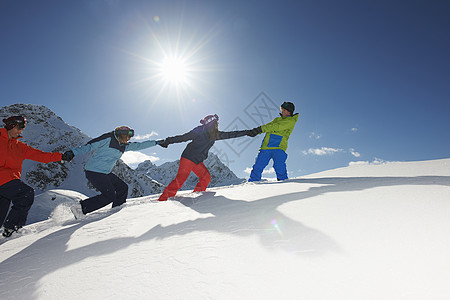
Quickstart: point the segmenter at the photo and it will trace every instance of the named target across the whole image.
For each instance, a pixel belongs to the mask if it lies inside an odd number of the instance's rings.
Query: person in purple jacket
[[[200,121],[201,125],[182,135],[167,138],[158,144],[163,147],[167,147],[169,144],[184,142],[191,140],[182,153],[177,174],[175,178],[165,189],[158,200],[161,201],[166,201],[169,197],[173,197],[182,186],[187,179],[191,171],[200,178],[193,192],[205,191],[211,179],[211,175],[203,162],[208,156],[208,152],[214,144],[216,140],[222,140],[244,136],[249,134],[249,130],[226,132],[219,131],[218,126],[219,117],[216,115],[209,115]]]

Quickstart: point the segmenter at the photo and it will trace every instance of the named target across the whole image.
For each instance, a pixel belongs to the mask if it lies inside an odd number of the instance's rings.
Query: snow
[[[63,199],[47,220],[27,225],[21,233],[0,244],[0,299],[7,299],[314,299],[450,299],[450,159],[420,162],[395,162],[376,165],[359,164],[281,182],[269,181],[209,189],[203,195],[184,191],[172,201],[156,202],[158,195],[131,199],[120,209],[102,209],[87,216],[83,221],[73,221],[67,206],[84,196],[73,191],[57,190],[45,192],[37,202],[49,196]]]

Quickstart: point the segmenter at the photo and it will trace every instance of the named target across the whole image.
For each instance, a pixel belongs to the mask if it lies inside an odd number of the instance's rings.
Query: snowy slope
[[[154,203],[158,195],[132,199],[120,210],[105,209],[92,214],[82,221],[71,221],[67,210],[60,206],[50,220],[26,226],[23,235],[0,244],[0,299],[281,299],[450,299],[450,159],[432,161],[352,166],[282,182],[246,183],[231,187],[214,188],[199,196],[185,191],[173,201]],[[58,190],[59,195],[67,195],[69,203],[80,194]]]

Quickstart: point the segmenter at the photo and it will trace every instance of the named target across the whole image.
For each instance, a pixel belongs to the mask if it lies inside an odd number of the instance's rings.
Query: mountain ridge
[[[20,103],[7,106],[0,108],[0,119],[14,115],[23,115],[28,121],[21,140],[31,146],[46,152],[64,152],[73,148],[87,143],[91,138],[76,127],[66,124],[62,118],[58,116],[46,106]],[[87,180],[84,173],[84,166],[91,154],[76,156],[71,162],[54,162],[46,164],[28,160],[23,161],[22,180],[34,188],[37,195],[52,189],[59,189],[76,191],[88,197],[99,194]],[[145,170],[143,163],[138,170],[132,169],[120,159],[113,169],[113,173],[117,175],[129,185],[128,198],[133,198],[160,193],[168,183],[167,180],[175,178],[178,166],[178,161],[167,163],[161,166],[151,165],[149,170]],[[206,162],[213,179],[208,187],[241,183],[244,179],[240,179],[212,153]],[[38,216],[33,206],[30,211],[29,220],[34,221],[41,220],[43,216]],[[196,177],[191,176],[183,189],[189,189],[195,186]],[[152,176],[152,171],[159,173]],[[52,213],[47,211],[45,215]]]

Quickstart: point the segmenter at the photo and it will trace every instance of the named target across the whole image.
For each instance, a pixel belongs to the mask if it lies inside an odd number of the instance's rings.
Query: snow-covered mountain
[[[214,187],[230,185],[243,183],[245,180],[237,177],[226,165],[222,163],[218,157],[214,153],[209,153],[208,157],[204,162],[211,174],[211,181],[208,187]],[[167,162],[159,166],[154,165],[151,161],[147,160],[147,161],[140,163],[136,169],[137,172],[144,174],[165,185],[169,184],[175,177],[178,170],[179,160],[172,162]],[[184,185],[183,184],[182,190],[191,189],[193,190],[198,181],[198,177],[191,173]]]
[[[16,299],[294,299],[373,300],[384,299],[425,300],[450,299],[450,159],[420,162],[395,162],[376,165],[357,165],[279,182],[246,183],[230,187],[213,188],[199,196],[183,190],[173,201],[155,203],[158,195],[129,199],[121,210],[102,209],[77,222],[72,220],[67,209],[56,209],[49,220],[25,226],[23,231],[0,245],[0,299]],[[77,199],[79,195],[71,191],[56,190],[53,196]]]
[[[65,123],[62,119],[45,106],[28,104],[14,104],[0,109],[0,118],[4,118],[12,115],[22,115],[26,117],[28,122],[26,128],[23,133],[23,137],[22,141],[38,149],[49,152],[58,151],[63,152],[70,149],[84,144],[92,138],[83,133],[78,129]],[[85,195],[90,196],[97,194],[85,177],[83,168],[90,155],[81,155],[68,163],[59,162],[46,164],[25,160],[23,165],[22,180],[36,189],[36,195],[44,191],[57,188],[77,191]],[[133,170],[120,160],[112,171],[125,181],[129,186],[129,197],[137,197],[161,192],[163,188],[161,184]]]
[[[65,123],[62,119],[45,106],[28,104],[14,104],[0,108],[0,119],[14,115],[22,115],[26,117],[28,122],[26,128],[23,132],[23,137],[22,141],[38,149],[49,152],[58,151],[63,152],[70,149],[88,142],[91,138],[76,128]],[[77,191],[82,194],[81,199],[98,193],[87,180],[84,173],[84,166],[91,155],[87,154],[75,157],[71,162],[60,162],[45,164],[27,160],[23,161],[22,180],[31,186],[35,188],[37,195],[51,189],[57,189]],[[132,169],[126,164],[119,160],[112,171],[128,184],[129,188],[128,197],[133,198],[162,192],[166,184],[175,177],[179,162],[170,162],[158,167],[153,165],[148,170],[144,169],[145,164],[137,171]],[[218,157],[212,155],[207,161],[212,177],[209,187],[241,183],[243,180],[236,177],[234,173],[221,163]],[[42,203],[32,207],[29,214],[28,223],[31,223],[47,219],[55,207],[65,200],[65,197],[52,197],[48,200],[52,206]],[[195,185],[197,178],[190,178],[186,186],[188,188]]]

